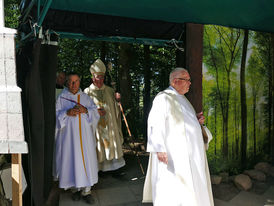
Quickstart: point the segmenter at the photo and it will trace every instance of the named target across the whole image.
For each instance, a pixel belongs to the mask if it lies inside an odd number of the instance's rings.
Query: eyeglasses
[[[174,78],[176,79],[183,80],[191,82],[191,79],[179,78]]]

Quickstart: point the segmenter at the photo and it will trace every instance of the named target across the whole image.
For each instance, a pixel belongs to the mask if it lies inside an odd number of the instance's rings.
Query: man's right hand
[[[157,154],[158,160],[166,164],[168,164],[168,157],[166,152],[157,152]]]
[[[67,115],[70,116],[75,116],[79,114],[79,112],[77,108],[72,108],[68,110],[67,111]]]

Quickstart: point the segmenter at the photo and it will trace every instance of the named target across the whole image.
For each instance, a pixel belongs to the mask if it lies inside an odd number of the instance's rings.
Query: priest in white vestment
[[[213,201],[210,178],[204,144],[200,124],[204,123],[204,117],[201,112],[197,117],[196,112],[184,94],[188,92],[191,82],[190,77],[186,69],[180,68],[176,68],[170,74],[170,87],[158,94],[153,101],[153,105],[148,118],[148,137],[147,150],[150,154],[149,164],[143,194],[143,202],[152,202],[156,206],[214,206]]]
[[[98,111],[96,106],[90,97],[81,91],[80,86],[80,77],[76,74],[70,74],[68,77],[68,85],[58,97],[56,104],[56,121],[57,129],[55,160],[56,164],[54,174],[54,178],[59,180],[59,187],[66,189],[73,189],[74,192],[72,196],[73,200],[79,200],[82,198],[88,203],[93,203],[94,201],[90,193],[91,186],[98,182],[98,167],[96,149],[95,131],[99,117]]]
[[[120,171],[117,170],[125,165],[125,161],[123,157],[122,145],[123,143],[123,136],[121,128],[121,118],[119,106],[119,99],[113,89],[109,87],[104,84],[104,77],[106,70],[104,63],[98,58],[90,67],[90,71],[92,75],[92,79],[93,83],[83,91],[88,94],[97,106],[100,117],[96,131],[97,149],[98,164],[99,170],[104,172],[109,171],[116,171],[117,175],[121,175]]]

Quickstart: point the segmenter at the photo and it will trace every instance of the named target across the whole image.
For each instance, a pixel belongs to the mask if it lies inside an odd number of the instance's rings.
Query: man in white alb
[[[211,185],[204,144],[200,124],[204,123],[204,117],[201,112],[197,117],[196,112],[184,94],[188,92],[191,82],[189,74],[184,68],[176,68],[170,74],[170,87],[158,94],[153,101],[153,105],[148,118],[148,136],[147,151],[150,152],[150,157],[143,195],[143,202],[152,202],[156,206],[164,206],[168,205],[175,206],[210,206],[214,205],[212,195]]]
[[[88,203],[92,204],[94,200],[91,195],[91,187],[98,182],[98,167],[96,151],[96,141],[94,136],[99,116],[96,106],[90,97],[81,91],[80,86],[80,79],[78,75],[74,73],[68,75],[68,81],[67,86],[58,97],[56,103],[56,125],[58,131],[56,141],[55,162],[56,164],[54,174],[54,178],[59,180],[59,188],[72,189],[73,193],[72,198],[74,200],[79,200],[82,198]]]

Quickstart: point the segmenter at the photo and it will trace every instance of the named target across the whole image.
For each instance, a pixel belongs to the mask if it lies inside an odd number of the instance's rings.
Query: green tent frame
[[[274,32],[274,0],[244,0],[240,1],[234,0],[191,0],[171,0],[167,1],[163,0],[141,0],[137,1],[111,0],[61,0],[28,0],[30,1],[23,15],[23,22],[27,17],[31,11],[35,6],[37,9],[37,17],[34,30],[30,33],[23,36],[22,40],[27,39],[40,29],[43,23],[49,10],[63,11],[105,15],[110,18],[119,16],[120,17],[148,20],[153,20],[166,22],[183,23],[212,24],[244,29],[268,32]],[[140,43],[158,45],[170,45],[171,40],[145,38],[139,38],[119,36],[108,36],[88,37],[80,33],[75,33],[63,31],[51,31],[60,35],[61,38],[68,38],[87,39],[103,41],[112,41],[119,42]],[[181,43],[181,40],[172,40],[174,42]],[[23,0],[22,5],[27,2],[27,0]]]

